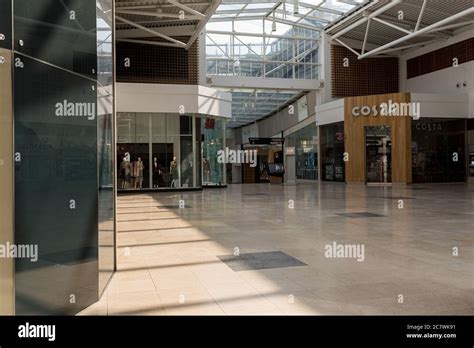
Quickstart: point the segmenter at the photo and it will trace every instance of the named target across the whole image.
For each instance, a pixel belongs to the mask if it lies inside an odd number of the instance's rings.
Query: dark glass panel
[[[170,173],[170,169],[169,164],[173,156],[173,143],[152,143],[153,160],[152,164],[153,184],[153,188],[165,188],[170,186],[172,181]]]
[[[345,167],[343,159],[344,149],[344,127],[342,122],[335,124],[321,127],[321,150],[322,180],[325,181],[338,181],[343,182],[345,179]]]
[[[72,0],[14,0],[14,22],[15,38],[14,47],[19,52],[81,74],[95,77],[97,66],[96,14],[96,1]]]
[[[465,142],[466,120],[425,118],[412,122],[412,182],[417,183],[444,182],[460,182],[465,181],[466,175],[466,159]]]
[[[183,135],[192,135],[192,117],[190,116],[181,116],[180,119],[180,134]]]
[[[11,0],[0,0],[0,48],[6,48],[11,49],[12,45],[11,20],[12,9],[11,8]]]
[[[96,301],[98,296],[98,241],[97,146],[96,88],[95,82],[18,55],[14,59],[21,59],[22,66],[14,69],[15,152],[22,158],[15,165],[16,244],[38,245],[39,259],[36,263],[24,258],[16,261],[16,314],[74,314]]]
[[[202,152],[201,145],[202,141],[201,124],[201,117],[197,116],[195,118],[195,146],[196,168],[196,174],[197,172],[196,184],[197,188],[202,186],[202,165],[201,160],[202,162],[201,156]]]

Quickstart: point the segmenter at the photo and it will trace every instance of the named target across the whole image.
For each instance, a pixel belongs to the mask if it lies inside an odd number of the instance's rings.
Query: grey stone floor
[[[373,187],[333,183],[305,184],[294,186],[262,184],[231,185],[226,189],[209,189],[202,192],[149,193],[120,196],[118,202],[118,270],[99,302],[85,310],[81,314],[140,314],[163,315],[188,314],[272,314],[474,314],[473,284],[474,280],[474,185],[460,184],[413,185],[404,187]],[[234,270],[221,260],[223,255],[234,256],[266,252],[282,252],[302,262],[290,267],[250,267]],[[363,258],[343,257],[329,258],[325,250],[334,244],[339,245],[357,245],[364,248]],[[185,209],[172,208],[184,200]]]

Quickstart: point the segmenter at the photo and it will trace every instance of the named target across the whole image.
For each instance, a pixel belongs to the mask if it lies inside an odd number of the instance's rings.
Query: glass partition
[[[202,151],[203,155],[202,162],[202,174],[203,186],[219,186],[225,184],[225,163],[219,163],[218,159],[219,151],[225,151],[224,145],[225,129],[223,120],[207,117],[202,124]]]
[[[287,136],[287,147],[295,147],[296,156],[296,175],[297,179],[310,180],[318,180],[318,172],[317,168],[318,162],[317,137],[317,126],[313,123]]]
[[[345,167],[343,159],[344,149],[344,127],[343,122],[319,127],[321,130],[320,138],[321,148],[321,163],[322,169],[321,173],[323,181],[335,181],[344,182],[345,178]]]
[[[458,119],[423,118],[412,122],[412,179],[414,183],[439,182],[461,182],[466,180],[467,169],[466,160],[466,120]]]

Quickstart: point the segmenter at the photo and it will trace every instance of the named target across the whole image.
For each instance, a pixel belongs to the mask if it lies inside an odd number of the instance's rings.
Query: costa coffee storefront
[[[322,136],[334,128],[334,144],[332,154],[335,165],[344,166],[336,172],[344,171],[338,176],[339,180],[322,172],[323,179],[350,183],[387,184],[397,183],[401,184],[441,182],[463,182],[467,180],[467,111],[466,102],[462,96],[442,97],[422,94],[395,93],[387,94],[345,98],[339,101],[333,102],[331,107],[321,107],[319,118],[317,113],[316,119],[323,120],[326,124],[319,123]],[[325,141],[319,145],[323,147],[329,142]],[[336,129],[343,129],[343,138],[341,132]],[[343,117],[343,122],[336,122]],[[325,168],[324,162],[321,167]]]

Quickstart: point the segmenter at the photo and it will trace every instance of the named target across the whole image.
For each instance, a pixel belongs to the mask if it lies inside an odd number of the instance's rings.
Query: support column
[[[3,246],[14,243],[14,232],[13,221],[14,213],[13,209],[14,205],[14,184],[13,175],[14,171],[13,162],[13,119],[12,96],[12,55],[11,51],[0,48],[0,223],[0,245]],[[14,315],[14,258],[4,258],[0,256],[0,315]]]

